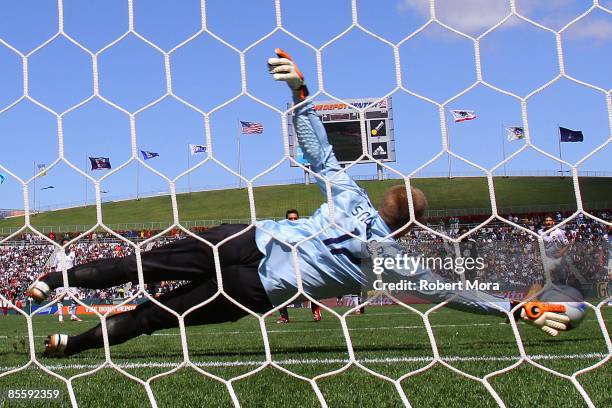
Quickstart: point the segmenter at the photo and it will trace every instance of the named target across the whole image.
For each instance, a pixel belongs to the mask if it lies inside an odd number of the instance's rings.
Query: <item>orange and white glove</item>
[[[520,317],[528,323],[541,328],[546,333],[552,336],[557,336],[560,331],[564,331],[569,329],[571,321],[570,317],[565,314],[566,310],[565,306],[561,303],[547,303],[536,301],[530,301],[524,305],[519,309],[520,313]]]
[[[515,319],[520,318],[532,325],[539,327],[546,333],[552,336],[557,336],[561,331],[569,330],[571,326],[571,319],[566,313],[566,308],[563,303],[555,302],[551,303],[537,300],[537,297],[542,295],[542,291],[543,287],[539,284],[533,284],[530,288],[526,296],[527,299],[533,299],[526,303],[515,312]],[[514,305],[519,303],[518,301],[510,302]]]
[[[309,95],[308,90],[305,84],[304,77],[300,70],[289,55],[280,48],[276,48],[275,51],[277,58],[269,58],[267,62],[268,64],[268,70],[275,80],[280,81],[285,81],[293,92],[294,100],[299,101],[303,101]]]

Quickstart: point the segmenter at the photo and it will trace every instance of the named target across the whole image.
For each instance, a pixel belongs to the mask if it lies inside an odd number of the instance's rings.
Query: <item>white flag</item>
[[[475,113],[475,111],[469,110],[450,110],[453,116],[454,120],[454,122],[459,122],[476,119],[477,117]]]
[[[524,139],[525,135],[524,128],[515,126],[516,127],[506,127],[507,137],[508,141],[512,141]]]
[[[201,153],[205,153],[207,149],[206,146],[202,145],[194,144],[189,144],[189,150],[190,148],[191,155],[193,155]]]

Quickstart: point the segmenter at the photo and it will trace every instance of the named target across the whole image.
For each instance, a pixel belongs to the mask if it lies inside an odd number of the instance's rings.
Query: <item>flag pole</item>
[[[505,145],[504,130],[505,130],[503,122],[501,124],[501,137],[502,149],[502,153],[504,164],[503,163],[504,176],[506,179],[507,175],[507,171],[506,164],[505,159],[506,161]]]
[[[87,204],[87,197],[88,191],[87,192],[88,183],[87,185],[88,181],[86,177],[85,179],[85,207]],[[89,160],[87,156],[86,157],[86,171],[88,175],[89,173]]]
[[[561,140],[561,135],[560,128],[559,124],[557,124],[558,132],[558,141],[559,155],[559,159],[562,160]],[[563,163],[561,161],[560,164],[560,176],[563,177],[564,177]]]
[[[448,157],[448,178],[450,179],[452,178],[451,173],[451,163],[450,144],[450,135],[448,131],[448,125],[447,127],[447,145],[448,153],[447,151]]]
[[[136,186],[136,199],[137,201],[140,199],[139,196],[139,178],[140,168],[140,164],[139,160],[136,160],[137,169]]]
[[[187,153],[187,164],[188,164],[187,168],[189,171],[190,167],[190,157],[191,153],[190,146],[188,143],[187,148],[188,146]],[[188,172],[187,176],[188,184],[188,193],[191,193],[191,189],[190,176],[191,172]]]
[[[240,120],[238,119],[237,125],[238,123],[237,143],[237,158],[238,174],[241,176],[241,156],[240,158],[241,153],[241,149],[240,138],[241,131]],[[238,182],[238,188],[241,188],[241,178],[240,176]]]
[[[36,178],[38,177],[35,177],[33,183],[33,202],[32,207],[33,205],[34,210],[36,210],[36,206],[35,208],[36,202]],[[37,164],[35,160],[34,162],[35,176],[37,173]]]

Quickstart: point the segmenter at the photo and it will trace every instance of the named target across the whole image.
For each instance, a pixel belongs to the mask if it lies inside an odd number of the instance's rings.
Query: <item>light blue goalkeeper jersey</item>
[[[379,215],[366,194],[341,168],[328,141],[324,127],[314,110],[312,102],[297,108],[294,117],[294,125],[298,140],[313,171],[330,181],[335,224],[341,228],[330,227],[330,209],[328,203],[323,204],[311,217],[293,221],[274,221],[268,220],[259,222],[256,237],[258,247],[265,256],[259,267],[259,275],[272,304],[280,304],[297,292],[297,279],[291,249],[280,241],[292,244],[311,238],[298,246],[298,265],[302,278],[304,290],[310,296],[320,299],[360,292],[365,281],[360,270],[361,241],[345,233],[349,232],[364,241],[381,240],[391,232]],[[317,178],[317,182],[326,197],[325,182]]]
[[[257,224],[256,240],[258,248],[264,255],[259,267],[260,278],[271,302],[276,305],[283,303],[297,292],[298,282],[295,265],[299,268],[305,293],[317,300],[349,294],[361,293],[361,287],[367,283],[360,266],[363,257],[370,257],[367,251],[362,250],[362,242],[395,242],[390,238],[385,239],[391,232],[370,201],[366,193],[343,171],[334,154],[321,121],[315,113],[313,104],[309,102],[296,110],[293,121],[298,141],[313,171],[330,181],[333,206],[333,219],[339,228],[330,226],[330,208],[328,203],[323,204],[311,217],[293,221],[286,220],[280,221],[265,220]],[[500,298],[481,293],[477,296],[444,292],[427,292],[422,297],[435,301],[441,301],[456,296],[456,306],[486,313],[499,312],[486,302],[500,302]],[[434,280],[435,276],[428,270],[420,270],[408,277],[389,271],[392,279],[407,278],[411,280]],[[282,242],[293,245],[311,237],[297,246],[297,261],[293,257],[291,248]],[[317,179],[317,183],[326,197],[325,181]],[[509,310],[509,302],[500,304],[504,309]]]

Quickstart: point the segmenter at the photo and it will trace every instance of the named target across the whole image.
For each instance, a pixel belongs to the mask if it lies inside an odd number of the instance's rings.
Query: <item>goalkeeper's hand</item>
[[[529,301],[519,309],[519,316],[528,323],[541,328],[546,333],[552,336],[557,336],[560,331],[568,330],[571,321],[570,317],[565,314],[565,306],[561,303],[547,303],[536,301]]]
[[[274,79],[278,81],[285,81],[291,89],[293,91],[294,99],[302,101],[308,96],[308,90],[305,84],[303,75],[297,66],[293,61],[291,57],[280,48],[276,48],[275,52],[278,58],[270,58],[267,60],[269,73],[272,74]]]
[[[560,331],[564,331],[569,329],[571,320],[565,313],[565,306],[561,303],[549,303],[536,300],[537,296],[541,294],[543,287],[539,284],[533,284],[530,288],[526,296],[527,299],[534,299],[527,302],[514,313],[515,319],[520,318],[530,324],[541,328],[546,333],[552,336],[557,336]],[[520,302],[511,301],[513,306]]]

